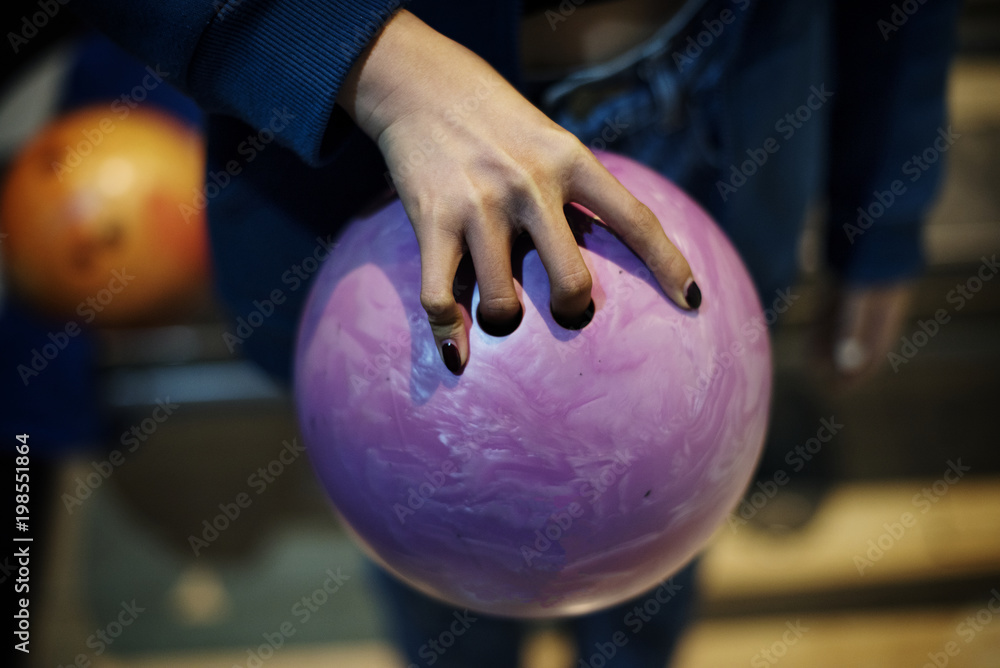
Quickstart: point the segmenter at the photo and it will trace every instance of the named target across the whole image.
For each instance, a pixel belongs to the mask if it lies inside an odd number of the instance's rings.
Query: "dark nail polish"
[[[691,309],[697,309],[700,307],[702,300],[702,295],[700,289],[696,283],[693,280],[688,287],[685,296],[687,302]]]
[[[458,348],[454,341],[448,340],[442,344],[442,356],[446,366],[453,374],[458,375],[461,371],[461,361]]]

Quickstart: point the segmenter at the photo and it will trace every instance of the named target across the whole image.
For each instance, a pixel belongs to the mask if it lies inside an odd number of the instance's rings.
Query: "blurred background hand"
[[[887,355],[898,341],[914,295],[914,285],[910,282],[896,282],[882,285],[864,287],[841,285],[832,287],[827,294],[816,326],[814,356],[819,373],[827,377],[835,391],[844,391],[856,388],[885,368]]]

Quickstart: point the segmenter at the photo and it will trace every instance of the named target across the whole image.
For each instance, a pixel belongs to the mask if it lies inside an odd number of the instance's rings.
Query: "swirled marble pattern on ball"
[[[562,330],[550,315],[548,278],[534,249],[524,255],[519,290],[525,317],[514,333],[498,339],[472,325],[470,362],[458,378],[442,365],[419,301],[420,267],[416,238],[399,202],[348,226],[315,282],[301,322],[295,364],[295,391],[300,424],[313,464],[338,512],[371,556],[416,588],[459,607],[505,616],[548,617],[586,613],[639,595],[677,571],[699,551],[738,500],[751,475],[765,435],[771,384],[770,348],[758,298],[740,258],[721,231],[695,203],[661,176],[623,157],[601,153],[602,163],[637,197],[650,207],[692,266],[705,299],[698,313],[685,312],[669,302],[638,258],[606,229],[580,213],[581,252],[594,280],[595,319],[581,331]]]

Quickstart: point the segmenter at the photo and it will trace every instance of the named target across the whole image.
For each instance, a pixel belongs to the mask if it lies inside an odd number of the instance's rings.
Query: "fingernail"
[[[460,374],[462,366],[458,347],[454,341],[450,339],[442,343],[442,356],[445,364],[449,371],[456,375]]]
[[[700,289],[697,284],[692,278],[687,281],[684,294],[686,302],[691,309],[695,310],[700,307],[702,300],[702,295]]]

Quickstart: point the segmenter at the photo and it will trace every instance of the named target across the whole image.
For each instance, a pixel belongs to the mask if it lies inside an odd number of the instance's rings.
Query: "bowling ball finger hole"
[[[593,319],[595,312],[595,305],[592,299],[587,308],[581,315],[575,318],[571,319],[564,318],[559,316],[552,310],[550,304],[550,312],[557,324],[565,329],[572,330],[580,330],[587,326]]]
[[[476,318],[482,331],[491,336],[498,337],[504,337],[513,333],[520,324],[523,318],[523,307],[521,307],[516,315],[506,320],[498,322],[491,322],[483,318],[481,311],[478,308]]]

